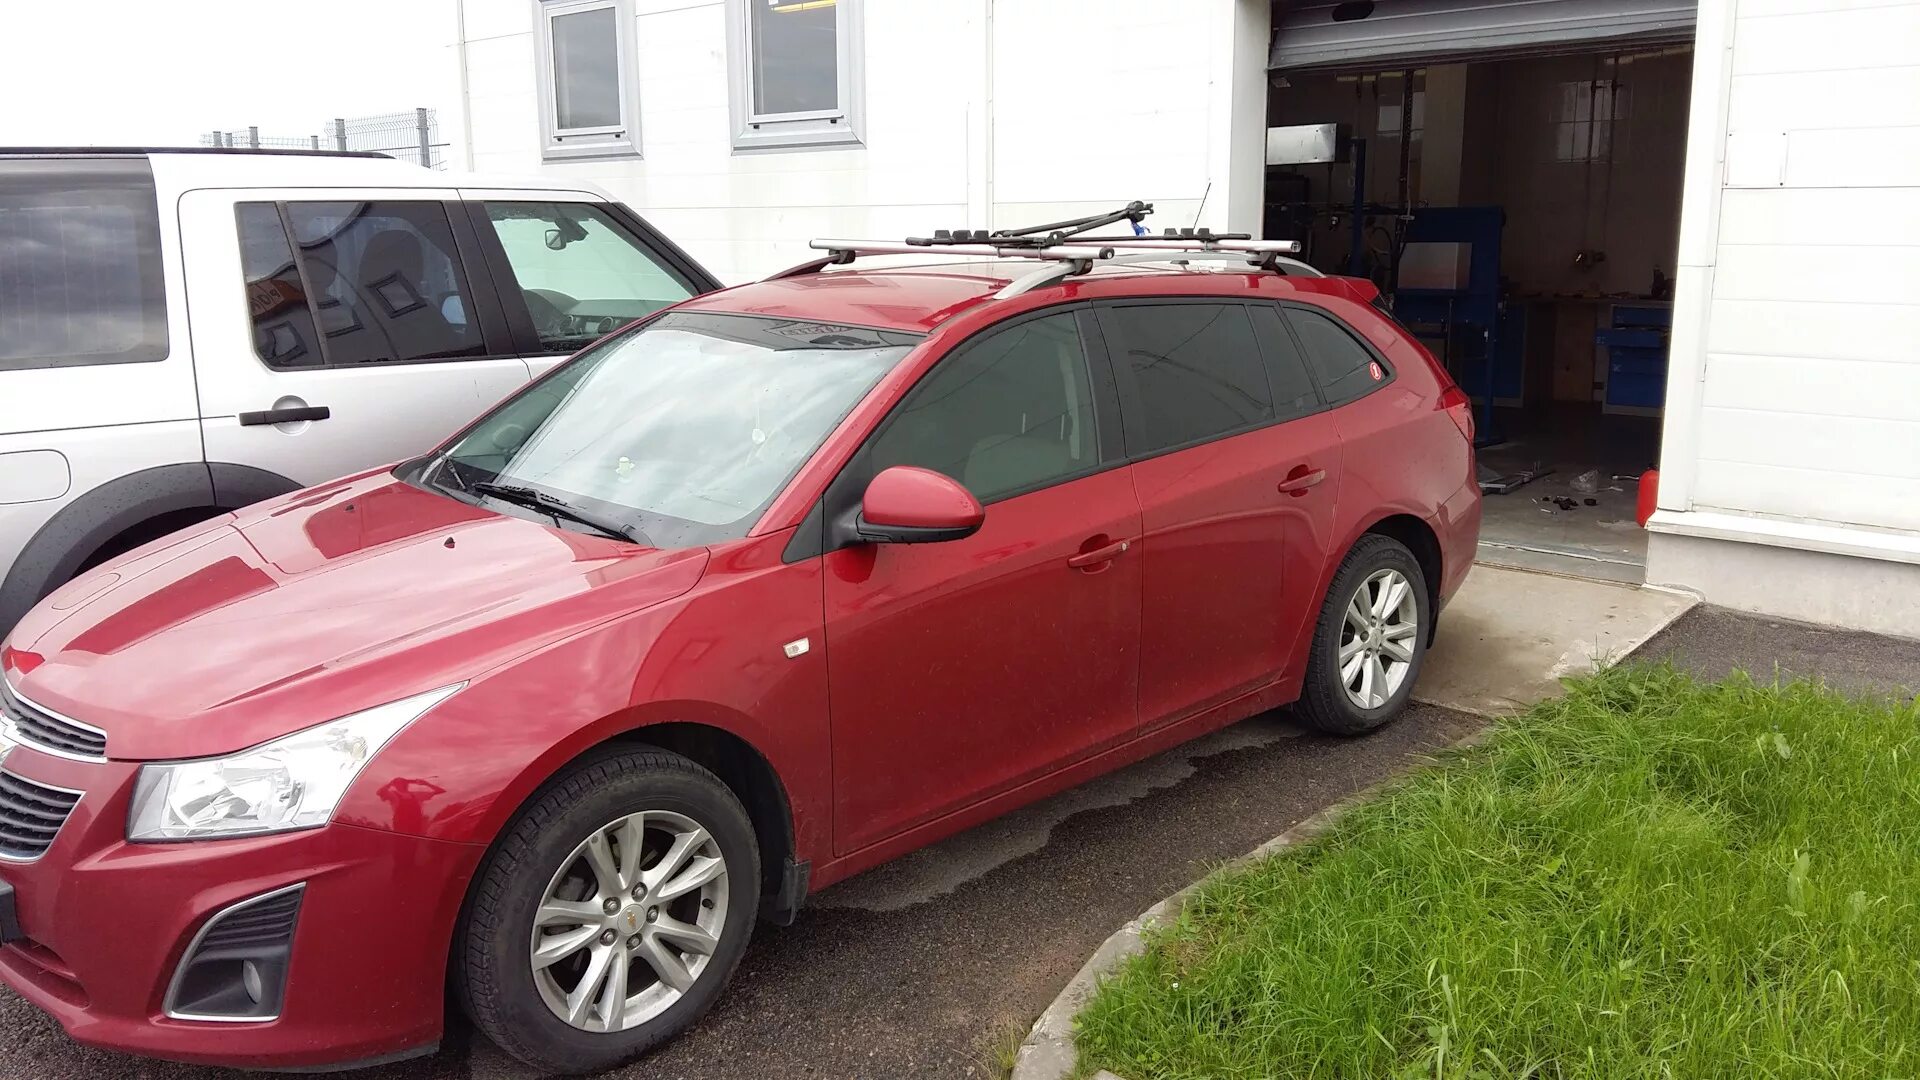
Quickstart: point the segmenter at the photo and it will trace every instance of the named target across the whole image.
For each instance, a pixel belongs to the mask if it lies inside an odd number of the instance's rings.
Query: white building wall
[[[1660,496],[1649,558],[1649,580],[1694,587],[1713,600],[1794,616],[1920,635],[1920,69],[1912,58],[1920,37],[1920,0],[1702,0]],[[1797,573],[1783,573],[1782,555],[1741,550],[1755,543],[1800,552],[1821,551]],[[1882,596],[1867,604],[1837,592],[1868,578]],[[1868,569],[1831,561],[1833,554],[1897,563]]]
[[[746,280],[810,258],[805,241],[819,236],[902,237],[941,227],[1002,227],[1097,212],[1137,198],[1157,204],[1149,227],[1190,226],[1259,230],[1268,20],[1267,0],[865,0],[863,147],[738,153],[731,147],[725,9],[720,0],[636,0],[643,157],[541,164],[533,32],[534,0],[458,0],[464,4],[471,164],[477,170],[575,175],[608,187],[727,282]]]

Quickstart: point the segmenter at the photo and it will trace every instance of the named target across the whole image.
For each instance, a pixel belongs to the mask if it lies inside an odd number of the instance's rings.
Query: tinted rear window
[[[151,172],[144,159],[17,159],[0,162],[0,369],[159,361],[169,352],[156,197]]]
[[[1369,393],[1384,382],[1390,374],[1350,332],[1331,317],[1290,307],[1287,314],[1319,378],[1322,390],[1330,404],[1338,405]]]
[[[1109,346],[1132,373],[1141,412],[1143,430],[1127,430],[1128,450],[1136,455],[1192,444],[1257,425],[1275,418],[1272,392],[1247,311],[1241,304],[1172,303],[1112,306],[1103,313],[1111,328]]]

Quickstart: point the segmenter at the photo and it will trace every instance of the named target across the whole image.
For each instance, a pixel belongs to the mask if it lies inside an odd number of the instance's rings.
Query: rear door
[[[489,262],[500,303],[517,349],[536,376],[604,334],[687,298],[720,287],[716,280],[674,244],[624,207],[586,193],[555,191],[466,190],[462,192],[471,226]]]
[[[1341,464],[1341,444],[1291,336],[1271,305],[1222,300],[1155,299],[1106,303],[1099,308],[1124,407],[1127,448],[1143,513],[1140,705],[1144,730],[1172,723],[1260,687],[1280,676],[1303,616],[1319,601],[1313,593],[1329,545]]]
[[[451,189],[332,190],[285,189],[188,191],[180,205],[202,425],[208,460],[260,467],[305,485],[424,452],[527,381],[530,369],[516,354],[470,230]]]

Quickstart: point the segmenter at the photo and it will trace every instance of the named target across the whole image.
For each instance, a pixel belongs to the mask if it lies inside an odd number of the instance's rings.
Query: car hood
[[[295,493],[174,535],[84,574],[46,599],[15,628],[0,662],[21,698],[108,732],[108,756],[132,761],[229,753],[349,713],[461,681],[598,623],[666,601],[691,589],[705,569],[706,550],[655,550],[506,516],[411,486],[382,471]]]

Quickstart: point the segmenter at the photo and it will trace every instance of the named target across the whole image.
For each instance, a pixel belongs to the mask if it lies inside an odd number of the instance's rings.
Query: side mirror
[[[856,531],[862,541],[881,543],[930,543],[963,539],[976,532],[984,522],[985,511],[975,497],[956,480],[932,470],[909,466],[893,466],[876,475],[865,491]]]

